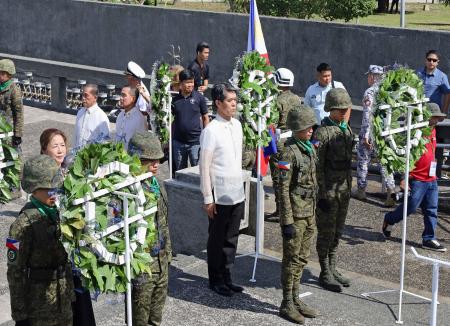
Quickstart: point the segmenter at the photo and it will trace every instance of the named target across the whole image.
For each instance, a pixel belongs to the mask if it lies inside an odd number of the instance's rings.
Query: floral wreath
[[[115,190],[126,193],[137,195],[135,199],[129,199],[129,217],[133,223],[129,224],[130,248],[132,253],[131,268],[131,279],[144,272],[151,274],[150,265],[152,260],[150,252],[158,236],[154,221],[157,203],[157,196],[147,186],[142,187],[140,182],[151,176],[151,172],[145,175],[137,155],[131,156],[126,152],[122,143],[105,143],[103,144],[91,144],[77,152],[72,165],[68,170],[64,180],[64,195],[61,199],[61,230],[63,244],[71,259],[75,269],[80,273],[85,287],[100,292],[111,292],[122,293],[126,291],[127,279],[124,268],[125,260],[125,241],[123,229],[122,202],[118,195],[111,193]]]
[[[240,89],[239,94],[240,103],[238,105],[237,109],[240,114],[242,125],[245,145],[251,148],[256,148],[257,146],[266,147],[272,139],[267,127],[277,121],[278,117],[276,106],[275,98],[279,91],[273,80],[273,75],[274,67],[267,65],[266,60],[256,51],[243,54],[243,55],[237,58],[233,74],[229,81],[236,87]],[[258,118],[261,117],[261,136],[258,135]]]
[[[386,169],[388,173],[401,172],[405,172],[406,166],[407,137],[404,129],[407,117],[408,106],[413,106],[411,117],[412,134],[410,153],[410,169],[412,170],[416,161],[422,156],[426,149],[426,145],[428,141],[426,137],[431,134],[431,128],[427,125],[431,114],[424,104],[429,100],[424,95],[424,89],[422,81],[413,70],[402,67],[395,67],[394,70],[389,71],[376,86],[376,107],[373,112],[372,127],[371,129],[380,162]]]
[[[151,77],[150,91],[152,103],[152,111],[150,115],[150,121],[152,129],[159,137],[162,144],[169,143],[169,121],[172,121],[171,112],[171,104],[172,98],[170,92],[170,87],[173,75],[170,71],[170,68],[168,64],[156,61],[153,66]]]
[[[0,203],[3,204],[9,202],[12,198],[11,192],[20,190],[20,168],[21,164],[19,154],[15,148],[11,146],[11,138],[13,135],[13,129],[11,125],[4,116],[3,114],[0,114]]]

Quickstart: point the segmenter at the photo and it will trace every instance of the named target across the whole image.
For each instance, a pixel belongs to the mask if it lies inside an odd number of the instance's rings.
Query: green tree
[[[343,19],[347,22],[355,18],[361,17],[365,17],[373,13],[377,5],[377,2],[373,0],[329,0],[324,2],[325,4],[321,16],[327,20]]]
[[[300,18],[301,19],[309,18],[316,16],[324,18],[328,20],[343,19],[346,21],[359,17],[364,17],[370,15],[376,7],[376,0],[330,0],[326,1],[320,0],[257,0],[258,9],[260,14],[272,16]],[[230,10],[234,12],[240,12],[247,13],[249,6],[249,0],[229,0]]]

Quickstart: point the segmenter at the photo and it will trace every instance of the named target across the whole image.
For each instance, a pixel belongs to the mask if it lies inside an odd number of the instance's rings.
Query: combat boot
[[[292,300],[283,300],[280,307],[279,313],[280,317],[281,317],[291,322],[299,324],[304,324],[305,320],[304,316],[298,311]]]
[[[299,291],[294,289],[293,294],[293,301],[296,308],[304,317],[311,318],[315,318],[320,315],[319,311],[309,306],[301,300],[300,301],[299,295]]]
[[[388,188],[387,192],[386,199],[384,203],[385,206],[388,207],[394,207],[396,204],[396,202],[394,198],[393,199],[393,195],[395,195],[395,191],[393,190],[389,190]]]
[[[357,189],[353,189],[352,194],[353,197],[360,200],[366,200],[367,198],[365,188],[355,188]]]
[[[336,254],[334,253],[330,253],[329,256],[329,267],[333,276],[337,282],[338,282],[344,286],[345,287],[349,287],[351,282],[350,279],[341,274],[336,268]]]
[[[321,272],[319,276],[319,285],[325,289],[334,292],[342,292],[342,288],[340,284],[336,281],[329,267],[328,256],[324,259],[320,258]]]

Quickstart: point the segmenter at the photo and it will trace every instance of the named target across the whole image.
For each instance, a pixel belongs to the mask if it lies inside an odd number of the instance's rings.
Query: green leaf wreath
[[[19,155],[16,149],[11,146],[11,136],[6,136],[13,131],[14,130],[2,113],[0,116],[0,135],[4,135],[5,137],[0,140],[3,153],[0,153],[0,163],[2,167],[0,174],[0,203],[3,204],[9,202],[12,198],[11,193],[20,189],[20,168],[21,164]]]
[[[279,91],[276,85],[273,81],[273,74],[274,68],[266,64],[266,60],[256,51],[245,54],[237,58],[234,71],[230,81],[240,89],[239,96],[238,112],[240,113],[245,145],[252,149],[258,146],[264,147],[268,145],[271,139],[267,127],[277,121],[278,115],[275,98]],[[258,118],[260,115],[262,119],[261,130],[261,137],[258,136]],[[254,79],[254,71],[264,72],[258,78]],[[262,109],[261,114],[257,108],[261,103],[268,103]],[[265,78],[265,82],[261,83],[261,78]]]
[[[170,71],[170,68],[168,64],[157,61],[154,63],[151,78],[150,92],[152,103],[152,112],[150,118],[152,129],[159,137],[162,144],[169,143],[169,121],[173,121],[171,114],[171,101],[170,86],[173,75]]]
[[[127,280],[123,264],[106,263],[93,248],[98,241],[94,237],[94,233],[105,231],[107,227],[118,222],[110,220],[111,214],[120,220],[121,208],[121,200],[111,193],[91,200],[95,205],[95,222],[93,226],[86,222],[86,214],[83,205],[73,205],[74,200],[85,196],[101,189],[112,190],[114,185],[125,181],[127,176],[116,172],[102,177],[93,177],[98,167],[113,162],[120,162],[129,165],[129,174],[135,177],[145,173],[137,155],[131,156],[126,152],[122,143],[104,143],[102,144],[90,144],[77,152],[72,165],[68,170],[64,182],[65,195],[61,202],[61,229],[64,245],[76,268],[80,270],[84,284],[87,288],[101,292],[114,292],[121,293],[126,291]],[[154,222],[154,214],[145,218],[147,230],[144,245],[137,244],[137,248],[133,252],[131,267],[132,278],[144,272],[151,274],[150,265],[152,259],[149,252],[151,247],[157,239],[157,232]],[[123,230],[121,229],[99,240],[106,250],[114,255],[125,255],[125,242]],[[156,195],[144,187],[145,202],[144,209],[146,210],[157,205]],[[135,216],[136,212],[135,201],[129,200],[129,217]],[[130,242],[138,227],[138,223],[133,223],[129,225]],[[133,193],[133,187],[120,188],[121,192]]]
[[[405,68],[398,68],[388,72],[380,82],[376,96],[376,108],[373,113],[372,126],[372,131],[380,162],[385,167],[389,173],[398,172],[405,172],[406,164],[406,141],[407,143],[406,131],[401,133],[393,134],[391,139],[381,136],[382,131],[389,127],[386,125],[388,121],[387,111],[379,108],[383,105],[390,105],[392,108],[390,129],[394,129],[399,128],[406,123],[407,109],[408,103],[419,103],[425,101],[423,82],[415,73],[413,70]],[[430,135],[431,131],[430,127],[426,126],[419,129],[412,129],[411,136],[417,138],[412,143],[410,154],[410,169],[412,170],[416,161],[421,157],[425,150],[425,147],[428,141],[426,137]],[[429,121],[431,114],[423,103],[422,110],[419,109],[420,105],[412,113],[412,124]]]

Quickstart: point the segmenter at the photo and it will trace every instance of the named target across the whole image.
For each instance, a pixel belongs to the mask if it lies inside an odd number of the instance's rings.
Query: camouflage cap
[[[159,160],[163,158],[164,154],[161,147],[161,144],[157,136],[152,133],[148,132],[142,133],[136,133],[130,140],[129,146],[129,150],[130,154],[137,154],[140,159],[155,160]]]
[[[304,130],[309,128],[317,124],[316,116],[312,108],[301,104],[296,106],[290,110],[287,116],[287,125],[290,130],[294,132]]]
[[[22,178],[21,182],[22,188],[25,192],[30,193],[40,188],[50,189],[63,187],[63,177],[58,164],[54,159],[47,155],[41,154],[42,155],[35,156],[27,160],[24,165]]]
[[[329,112],[333,109],[347,109],[353,106],[350,97],[348,93],[345,89],[341,88],[332,88],[327,94],[325,100],[325,104],[324,108],[325,112]]]
[[[1,60],[0,61],[0,71],[4,71],[10,74],[10,75],[14,75],[16,72],[15,66],[13,61],[9,59],[3,59]]]
[[[448,116],[444,113],[442,113],[439,107],[440,106],[435,103],[430,102],[426,104],[427,109],[432,113],[431,117],[445,117]]]

